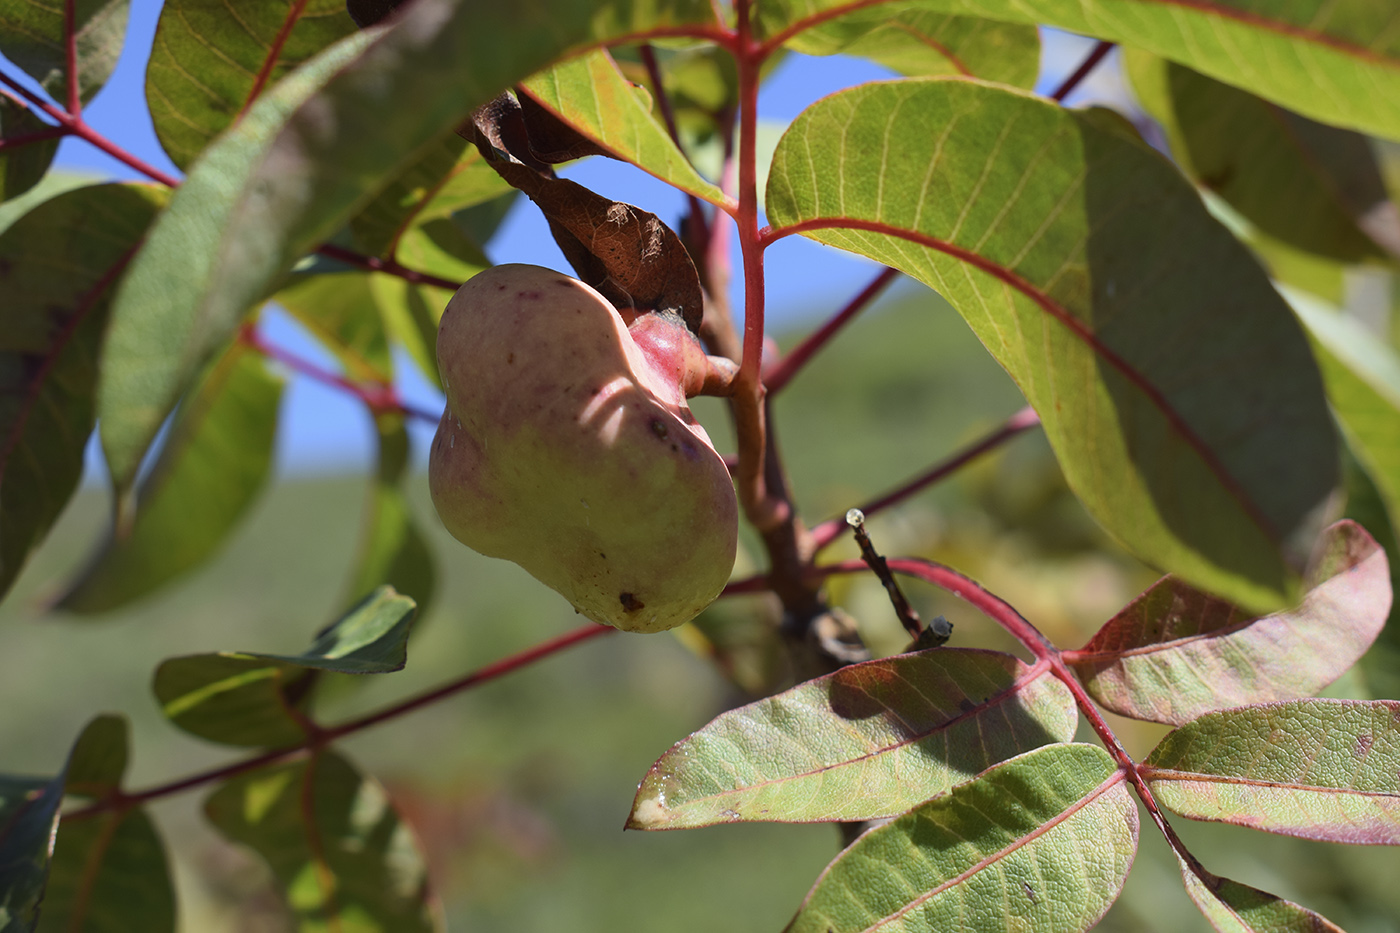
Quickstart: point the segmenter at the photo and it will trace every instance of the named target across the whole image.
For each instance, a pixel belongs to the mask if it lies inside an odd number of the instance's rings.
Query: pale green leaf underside
[[[1343,933],[1340,929],[1322,916],[1295,903],[1241,883],[1211,875],[1201,877],[1177,855],[1187,894],[1219,933]]]
[[[226,0],[164,0],[146,74],[146,96],[156,134],[170,159],[182,169],[188,167],[202,149],[242,113],[257,93],[329,45],[356,30],[342,0],[303,0],[303,4],[273,3],[231,3]]]
[[[825,870],[789,927],[787,933],[933,933],[943,931],[1002,933],[1009,929],[1033,930],[1037,933],[1076,933],[1091,928],[1118,895],[1136,850],[1138,823],[1137,809],[1111,758],[1100,748],[1084,745],[1055,745],[1033,751],[999,765],[887,824],[863,835]]]
[[[1290,601],[1298,579],[1292,567],[1315,532],[1310,514],[1328,498],[1338,478],[1335,438],[1315,364],[1297,322],[1244,248],[1206,212],[1190,184],[1107,113],[1066,111],[1042,99],[969,80],[912,79],[862,86],[824,98],[795,120],[773,158],[766,207],[776,235],[797,232],[892,265],[941,292],[959,311],[1036,408],[1071,487],[1101,524],[1147,561],[1248,607],[1271,610]]]
[[[602,145],[618,158],[631,163],[687,193],[720,206],[734,203],[720,189],[700,176],[671,139],[666,129],[649,109],[606,52],[598,50],[568,60],[535,75],[523,84],[524,89],[540,103],[588,138]]]
[[[209,821],[230,841],[249,846],[266,861],[302,930],[333,929],[422,933],[446,929],[427,887],[426,867],[409,828],[400,821],[380,786],[334,752],[324,750],[309,759],[242,774],[213,792],[204,804]]]
[[[1392,138],[1400,138],[1400,5],[1372,0],[1082,0],[921,0],[900,6],[1030,24],[1038,23],[1138,47],[1269,99],[1318,120]],[[757,6],[761,33],[770,38],[858,5],[850,0],[769,0]]]
[[[356,33],[300,67],[259,100],[243,119],[201,155],[136,262],[120,294],[99,397],[104,451],[120,487],[127,488],[164,418],[200,366],[233,331],[242,316],[271,293],[300,257],[335,233],[382,188],[478,106],[562,56],[602,42],[684,27],[705,28],[713,22],[713,8],[702,0],[643,0],[580,4],[551,0],[478,4],[457,0],[418,0],[389,28]]]
[[[1208,714],[1170,733],[1144,761],[1144,775],[1156,799],[1167,808],[1192,819],[1226,822],[1299,837],[1355,844],[1400,844],[1400,701],[1302,700],[1248,707]]]
[[[1068,689],[1044,671],[1034,671],[1010,655],[966,649],[938,649],[851,666],[723,715],[673,748],[654,765],[639,787],[629,825],[634,828],[670,829],[744,820],[772,821],[861,820],[895,815],[1002,760],[1038,746],[1072,739],[1078,715]]]

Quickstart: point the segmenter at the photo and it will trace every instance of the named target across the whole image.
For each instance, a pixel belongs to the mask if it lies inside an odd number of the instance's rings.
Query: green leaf
[[[121,54],[129,10],[129,0],[28,0],[22,3],[7,3],[0,11],[0,53],[40,83],[53,98],[66,106],[69,84],[67,73],[68,36],[72,36],[75,48],[81,103],[89,101],[110,76]],[[74,16],[72,30],[67,25],[65,11],[71,6]]]
[[[198,567],[215,556],[255,502],[270,474],[284,380],[270,373],[258,354],[236,342],[214,364],[181,404],[157,462],[141,484],[131,525],[110,533],[85,570],[56,605],[59,609],[84,614],[105,612],[130,603]]]
[[[521,86],[529,95],[581,134],[605,147],[615,158],[632,163],[681,190],[717,205],[732,205],[734,200],[700,176],[675,144],[656,115],[651,112],[650,100],[639,95],[607,52],[600,50],[567,60],[537,74]]]
[[[1314,699],[1259,705],[1207,714],[1167,735],[1147,758],[1140,769],[1158,803],[1190,819],[1231,823],[1304,838],[1355,844],[1400,844],[1400,701],[1354,701]]]
[[[1144,49],[1322,121],[1400,139],[1400,31],[1396,31],[1393,4],[1371,0],[1201,0],[1187,4],[1150,0],[927,0],[899,3],[901,8],[927,9],[1012,22],[1047,25]],[[858,6],[851,0],[766,0],[757,7],[758,29],[770,41],[777,41],[837,11]],[[883,5],[860,3],[877,11]]]
[[[995,767],[888,824],[865,833],[826,868],[788,928],[788,933],[983,931],[1034,930],[1038,933],[1087,930],[1094,925],[1118,895],[1137,848],[1138,810],[1112,760],[1101,748],[1085,745],[1054,745],[1027,753]]]
[[[0,143],[5,147],[0,149],[0,201],[5,201],[23,194],[39,182],[52,162],[59,143],[58,137],[26,142],[19,141],[34,134],[52,130],[52,126],[38,119],[32,111],[4,96],[0,96]]]
[[[379,193],[349,224],[356,245],[370,255],[395,258],[397,245],[408,228],[448,217],[456,211],[485,203],[513,190],[487,162],[478,149],[454,132],[427,149],[426,154]]]
[[[1354,319],[1319,308],[1316,303],[1293,296],[1293,308],[1311,335],[1329,399],[1351,447],[1382,495],[1392,524],[1400,523],[1400,355],[1380,338],[1364,330]]]
[[[390,384],[393,380],[393,365],[386,329],[370,285],[371,274],[358,271],[299,275],[272,299],[312,333],[339,361],[347,377],[353,380]]]
[[[1178,164],[1191,180],[1215,192],[1261,231],[1301,250],[1346,262],[1400,255],[1400,214],[1390,200],[1373,149],[1365,136],[1312,121],[1246,92],[1217,82],[1190,69],[1130,50],[1125,58],[1139,99],[1165,129]]]
[[[63,775],[50,780],[0,775],[0,929],[7,933],[28,933],[35,929],[48,877],[55,833],[63,797]]]
[[[103,185],[79,188],[44,201],[0,233],[0,381],[0,595],[9,589],[32,550],[44,537],[73,492],[81,475],[85,445],[93,427],[93,396],[98,375],[95,364],[114,284],[165,197],[163,190],[139,185]]]
[[[370,488],[359,550],[352,573],[349,596],[356,600],[380,585],[387,585],[412,598],[423,612],[431,600],[436,583],[432,552],[415,523],[410,505],[402,487],[409,460],[409,439],[403,414],[385,413],[375,418],[379,450],[377,470]]]
[[[795,34],[784,43],[787,48],[809,55],[841,54],[869,59],[905,76],[961,75],[976,77],[1029,89],[1036,81],[1041,47],[1038,32],[1034,25],[1009,23],[976,17],[959,16],[928,9],[888,9],[877,6],[859,8],[833,19],[819,22]]]
[[[1190,866],[1178,853],[1177,857],[1187,893],[1216,930],[1222,933],[1343,933],[1340,928],[1320,915],[1299,905],[1255,888],[1206,872],[1198,866]]]
[[[59,829],[38,933],[79,931],[93,933],[139,930],[155,933],[175,930],[175,895],[163,844],[147,814],[139,807],[115,807],[65,817]],[[98,801],[118,791],[128,762],[129,727],[123,716],[98,716],[86,728],[75,745],[67,765],[65,794]]]
[[[727,712],[671,749],[656,762],[640,784],[628,824],[631,829],[672,829],[743,820],[789,821],[862,820],[895,815],[1000,761],[1037,746],[1072,740],[1078,717],[1070,691],[1043,668],[1030,668],[1011,655],[981,650],[943,648],[852,665],[764,700]]]
[[[350,674],[385,673],[401,669],[406,661],[406,643],[416,604],[384,586],[369,595],[318,636],[308,652],[295,656],[224,652],[166,659],[155,672],[153,689],[165,715],[178,727],[212,741],[230,745],[283,747],[301,744],[307,738],[305,709],[312,671],[331,671]]]
[[[231,334],[247,311],[271,294],[298,259],[344,226],[380,190],[456,126],[472,110],[555,59],[589,45],[713,22],[713,10],[706,0],[628,0],[583,4],[551,0],[525,0],[507,5],[467,3],[463,0],[418,0],[386,26],[354,34],[288,75],[198,159],[134,265],[117,301],[99,397],[103,447],[119,488],[127,489],[167,413],[202,364]]]
[[[197,162],[151,230],[114,299],[111,324],[101,358],[98,406],[102,444],[116,489],[122,496],[130,489],[148,447],[176,401],[216,351],[228,341],[244,313],[277,287],[272,276],[260,283],[255,293],[230,303],[214,283],[249,260],[226,246],[222,228],[232,217],[235,193],[230,183],[244,165],[266,153],[269,140],[290,113],[334,73],[372,41],[373,32],[356,33],[289,76],[256,103],[249,113]]]
[[[241,116],[265,89],[328,46],[357,30],[342,0],[313,0],[297,3],[258,3],[231,5],[223,0],[164,0],[146,74],[146,96],[156,134],[171,160],[185,170],[211,140]]]
[[[446,929],[438,908],[428,893],[426,866],[409,829],[397,816],[380,786],[333,752],[322,750],[309,759],[243,774],[217,789],[204,804],[207,818],[231,841],[247,845],[266,860],[302,930],[435,931]]]
[[[1386,553],[1359,524],[1342,521],[1328,529],[1318,546],[1305,595],[1297,608],[1258,618],[1170,577],[1162,579],[1113,618],[1079,651],[1065,652],[1065,658],[1097,701],[1108,709],[1131,718],[1181,725],[1204,713],[1246,704],[1311,696],[1349,670],[1368,650],[1386,623],[1392,600]]]
[[[1036,409],[1070,486],[1096,520],[1143,559],[1243,605],[1265,611],[1291,602],[1298,584],[1294,568],[1316,534],[1315,516],[1338,482],[1336,442],[1316,368],[1299,325],[1246,250],[1206,212],[1194,191],[1169,164],[1104,111],[1068,111],[1040,98],[970,80],[908,79],[858,87],[824,98],[796,119],[774,154],[766,207],[776,236],[797,232],[898,268],[939,291],[958,309]]]

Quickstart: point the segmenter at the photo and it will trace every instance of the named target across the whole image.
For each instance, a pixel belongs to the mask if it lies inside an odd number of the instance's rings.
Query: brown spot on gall
[[[629,592],[624,592],[619,594],[619,599],[623,609],[627,612],[635,612],[644,608],[645,604],[636,598],[635,595]]]
[[[652,419],[650,422],[650,427],[653,433],[659,438],[665,440],[668,436],[668,430],[666,424],[660,419]]]
[[[513,365],[515,358],[515,354],[511,351],[507,356],[506,361],[508,365]]]

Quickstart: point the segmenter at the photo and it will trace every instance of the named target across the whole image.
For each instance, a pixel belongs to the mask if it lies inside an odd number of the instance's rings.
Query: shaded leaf
[[[98,92],[111,74],[121,53],[131,0],[27,0],[23,3],[7,3],[0,11],[0,52],[39,83],[53,98],[66,106],[69,86],[67,71],[68,38],[70,33],[64,12],[72,7],[74,18],[71,34],[75,47],[80,99],[84,104]]]
[[[165,660],[154,674],[153,689],[165,715],[178,727],[211,741],[232,745],[281,747],[300,744],[307,738],[305,710],[312,671],[331,671],[350,674],[385,673],[401,669],[406,659],[406,642],[415,611],[414,602],[385,586],[369,595],[318,636],[308,652],[295,656],[235,653],[193,655]]]
[[[479,106],[564,54],[594,44],[712,22],[713,10],[705,0],[622,0],[585,4],[532,0],[508,4],[476,4],[458,0],[418,0],[386,25],[352,35],[286,77],[197,160],[119,294],[100,395],[103,447],[119,488],[127,489],[168,411],[210,354],[232,335],[242,317],[272,292],[301,256],[340,230],[376,192]]]
[[[456,211],[487,202],[511,190],[509,186],[488,164],[479,151],[460,135],[450,134],[429,148],[424,156],[381,191],[350,223],[356,245],[371,255],[393,257],[400,238],[412,226],[448,217]]]
[[[1116,899],[1136,851],[1138,824],[1137,808],[1112,760],[1101,748],[1085,745],[1055,745],[1029,752],[995,767],[887,824],[864,834],[826,868],[788,928],[789,933],[842,933],[860,931],[998,931],[1023,929],[1046,933],[1088,930]]]
[[[33,135],[51,131],[53,127],[37,118],[29,109],[19,105],[8,97],[0,96],[0,164],[0,201],[8,200],[26,192],[39,182],[52,162],[58,146],[59,138],[31,139]]]
[[[799,32],[785,42],[787,48],[809,55],[841,54],[869,59],[905,76],[960,75],[976,77],[1029,89],[1036,83],[1040,53],[1039,35],[1034,25],[1009,23],[969,16],[957,16],[931,9],[891,9],[878,6],[858,8],[838,17],[815,24]]]
[[[1064,654],[1095,700],[1110,710],[1134,718],[1179,725],[1207,712],[1246,704],[1311,696],[1341,676],[1363,656],[1385,624],[1392,602],[1386,553],[1359,524],[1344,521],[1329,528],[1319,543],[1303,600],[1297,608],[1258,618],[1169,576],[1148,589],[1105,625],[1081,650]]]
[[[717,187],[701,177],[677,147],[656,115],[622,74],[608,53],[601,50],[567,60],[539,73],[522,85],[524,91],[577,131],[605,147],[613,157],[636,165],[685,192],[720,206],[734,203]]]
[[[393,364],[384,322],[370,284],[371,273],[348,271],[298,276],[272,299],[312,333],[337,359],[349,379],[390,384],[393,379]]]
[[[1102,111],[1069,111],[1038,98],[968,80],[910,79],[865,85],[824,98],[797,118],[777,148],[768,185],[767,211],[776,236],[794,232],[888,263],[936,289],[957,308],[1037,410],[1069,484],[1096,520],[1141,557],[1201,587],[1258,610],[1288,604],[1296,593],[1295,565],[1316,534],[1315,522],[1338,480],[1336,443],[1316,367],[1296,320],[1244,248],[1204,210],[1195,192],[1170,165]]]
[[[0,233],[0,381],[0,595],[9,589],[33,548],[42,540],[77,486],[82,471],[84,448],[93,426],[97,355],[115,282],[165,197],[163,190],[147,186],[103,185],[79,188],[44,201]]]
[[[873,819],[897,814],[994,764],[1037,746],[1072,740],[1078,717],[1070,691],[1043,668],[1030,668],[1012,656],[990,651],[944,648],[851,665],[766,699],[729,711],[672,748],[655,763],[640,784],[628,824],[630,828],[669,829],[743,820],[798,821]]]
[[[268,86],[356,28],[341,0],[306,0],[295,2],[229,4],[223,0],[164,0],[146,74],[146,96],[156,134],[172,162],[184,170],[216,135],[233,123]]]
[[[50,780],[0,775],[0,929],[8,933],[29,933],[36,927],[48,877],[55,833],[63,797],[63,775]]]
[[[1299,905],[1255,888],[1214,875],[1187,864],[1178,852],[1177,856],[1187,893],[1214,928],[1222,933],[1342,933],[1341,929],[1320,915]]]
[[[1219,195],[1260,230],[1304,251],[1350,263],[1391,254],[1400,259],[1400,214],[1390,200],[1369,140],[1361,134],[1315,122],[1262,99],[1199,74],[1188,68],[1129,50],[1126,59],[1138,97],[1167,132],[1175,158],[1188,177]]]
[[[102,933],[137,929],[154,933],[175,930],[175,896],[166,852],[153,824],[142,808],[123,806],[65,817],[58,832],[43,913],[38,929],[42,933]],[[65,794],[98,801],[120,790],[128,759],[129,727],[123,716],[105,715],[92,720],[78,739],[68,763]]]
[[[417,526],[402,486],[409,461],[409,439],[403,414],[383,413],[375,417],[378,445],[378,465],[370,487],[358,554],[354,562],[348,596],[356,601],[380,585],[387,585],[413,599],[421,612],[425,611],[435,590],[436,578],[432,553]]]
[[[1394,138],[1400,136],[1400,33],[1395,27],[1397,11],[1392,4],[1370,0],[1201,0],[1187,4],[1156,2],[1123,3],[1112,0],[968,0],[955,5],[958,13],[1011,22],[1046,25],[1143,49],[1323,121]],[[803,28],[834,11],[856,7],[854,0],[772,0],[757,6],[757,29],[771,41]],[[947,10],[949,0],[926,0],[912,3],[900,1],[900,8]],[[885,4],[861,4],[876,11]]]
[[[1400,844],[1400,700],[1354,701],[1316,699],[1259,705],[1207,714],[1167,735],[1140,767],[1158,803],[1190,819],[1231,823],[1292,836],[1353,844]]]
[[[140,486],[130,526],[112,531],[56,607],[80,614],[107,612],[147,595],[164,584],[195,569],[216,555],[257,499],[271,471],[284,380],[270,373],[259,355],[238,342],[213,363],[201,381],[181,403],[157,461]]]
[[[264,280],[247,300],[228,301],[228,291],[210,288],[222,276],[248,262],[248,257],[233,254],[224,244],[224,225],[230,220],[234,203],[230,183],[241,167],[265,154],[271,137],[297,105],[309,97],[331,75],[372,41],[374,33],[356,33],[303,67],[260,98],[244,118],[193,167],[154,226],[116,294],[100,367],[98,410],[104,452],[117,492],[124,495],[130,488],[148,448],[174,404],[214,353],[230,339],[243,314],[278,286],[273,275]]]
[[[229,840],[249,846],[267,862],[302,929],[428,931],[445,930],[438,906],[428,893],[426,868],[414,837],[392,808],[379,785],[335,753],[322,750],[311,758],[240,775],[216,790],[205,802],[206,816]]]

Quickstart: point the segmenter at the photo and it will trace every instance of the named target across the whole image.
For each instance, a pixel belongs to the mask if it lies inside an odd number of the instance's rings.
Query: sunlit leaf
[[[988,651],[943,648],[848,666],[777,695],[727,712],[659,758],[640,784],[629,822],[631,828],[669,829],[743,820],[793,821],[861,820],[895,815],[994,764],[1037,746],[1072,739],[1078,715],[1068,690],[1042,668],[1030,668],[1012,656]]]
[[[1101,748],[1085,745],[1055,745],[1027,753],[995,767],[887,824],[864,834],[824,871],[789,927],[787,933],[848,933],[961,931],[971,933],[1024,929],[1044,933],[1088,930],[1116,899],[1136,851],[1138,820],[1136,807],[1112,760]]]
[[[137,929],[158,933],[175,930],[175,895],[165,848],[146,812],[140,807],[111,807],[64,818],[59,829],[38,933],[95,933]],[[90,802],[102,800],[120,789],[128,760],[129,728],[124,718],[107,714],[90,722],[75,745],[67,767],[65,793]]]
[[[350,379],[388,384],[393,381],[393,365],[386,329],[370,285],[371,272],[348,271],[325,274],[311,274],[295,277],[289,285],[274,296],[273,300],[316,336],[324,347],[334,354]]]
[[[295,656],[236,653],[204,654],[168,659],[157,668],[152,687],[165,715],[178,727],[213,742],[242,746],[287,746],[301,743],[306,739],[305,712],[311,671],[329,671],[351,674],[386,673],[401,669],[405,663],[408,632],[415,613],[415,602],[384,587],[370,594],[319,635],[308,652]]]
[[[1167,132],[1176,161],[1193,181],[1215,192],[1260,230],[1300,249],[1350,263],[1391,254],[1400,259],[1400,213],[1390,200],[1369,140],[1361,134],[1315,122],[1262,99],[1199,74],[1188,68],[1130,51],[1126,57],[1138,97]]]
[[[52,126],[38,119],[31,110],[19,105],[7,97],[0,96],[0,170],[0,201],[5,201],[24,193],[38,183],[48,169],[57,150],[58,138],[32,139],[33,135],[51,130]]]
[[[35,929],[46,885],[63,792],[63,775],[50,780],[0,775],[0,930],[27,933]]]
[[[867,58],[906,76],[966,75],[1027,88],[1036,82],[1040,52],[1039,34],[1033,25],[1002,22],[970,16],[958,16],[930,9],[892,9],[878,6],[858,8],[834,19],[823,21],[797,33],[785,43],[788,48],[809,55],[839,54]]]
[[[242,774],[216,790],[205,802],[206,816],[229,840],[247,845],[265,859],[302,930],[339,929],[407,933],[445,930],[439,907],[428,893],[426,868],[410,829],[399,819],[379,785],[334,753],[323,749],[308,759]]]
[[[1259,618],[1170,577],[1162,579],[1113,618],[1079,651],[1066,653],[1066,658],[1096,700],[1109,709],[1134,718],[1179,725],[1204,713],[1230,707],[1313,695],[1351,668],[1369,648],[1385,624],[1391,606],[1390,577],[1385,552],[1359,524],[1344,522],[1332,526],[1320,541],[1303,600],[1298,607]]]
[[[245,112],[255,97],[301,63],[356,29],[341,0],[304,0],[298,3],[246,3],[234,5],[222,0],[164,0],[146,74],[146,96],[156,134],[173,163],[186,169],[208,142]]]
[[[538,0],[492,5],[453,0],[418,0],[387,25],[351,35],[287,76],[198,159],[133,266],[116,302],[99,395],[103,448],[119,489],[127,489],[167,413],[203,363],[232,334],[243,315],[272,293],[299,258],[342,228],[372,196],[483,103],[561,56],[597,43],[713,21],[713,8],[703,0],[622,0],[585,4]]]
[[[82,471],[84,448],[93,426],[96,361],[113,287],[166,195],[162,190],[146,186],[104,185],[78,188],[45,201],[0,233],[0,422],[0,595],[10,588],[32,549],[42,540],[75,489]]]
[[[1190,866],[1178,853],[1177,857],[1187,893],[1216,930],[1222,933],[1342,933],[1341,929],[1320,915],[1299,905],[1255,888],[1205,872],[1197,866]]]
[[[1204,210],[1193,188],[1117,118],[1100,111],[1068,111],[1039,98],[969,80],[910,79],[861,86],[824,98],[797,118],[778,147],[768,184],[767,213],[777,235],[794,232],[886,262],[936,289],[957,308],[1037,410],[1069,484],[1096,520],[1147,561],[1244,605],[1267,610],[1289,603],[1297,591],[1296,565],[1316,534],[1315,519],[1338,481],[1336,442],[1317,371],[1299,325],[1245,249]]]
[[[111,74],[121,53],[126,29],[130,0],[26,0],[22,3],[6,3],[0,10],[0,52],[37,81],[59,102],[66,105],[69,91],[67,60],[70,35],[76,54],[80,100],[85,103],[98,92]],[[70,8],[74,18],[70,29],[65,12]]]
[[[270,373],[258,353],[236,343],[212,364],[202,380],[182,402],[154,467],[141,483],[131,526],[112,532],[56,607],[74,613],[101,613],[132,602],[205,563],[219,551],[257,499],[270,474],[283,385],[282,379]]]
[[[525,91],[572,127],[603,146],[617,158],[634,164],[683,191],[716,204],[731,203],[732,199],[698,174],[670,138],[658,115],[652,113],[648,104],[622,75],[609,55],[601,50],[570,59],[534,76],[522,85]]]
[[[1140,48],[1248,90],[1321,121],[1400,139],[1400,31],[1395,29],[1395,6],[1372,0],[1201,0],[1189,3],[1107,0],[900,0],[899,8],[927,9],[1013,22],[1047,25]],[[866,5],[875,11],[886,5],[850,0],[767,0],[756,7],[759,31],[772,42],[834,12]]]
[[[1141,768],[1158,803],[1188,818],[1231,823],[1293,836],[1354,844],[1400,844],[1400,700],[1352,701],[1315,699],[1260,705],[1207,714],[1173,731],[1153,750]]]
[[[378,463],[368,496],[359,550],[353,569],[348,595],[356,600],[380,585],[387,585],[412,598],[423,613],[431,600],[436,584],[433,555],[415,522],[410,505],[402,487],[409,460],[409,440],[403,414],[386,413],[376,417],[378,444]]]

